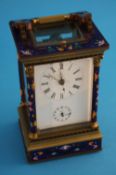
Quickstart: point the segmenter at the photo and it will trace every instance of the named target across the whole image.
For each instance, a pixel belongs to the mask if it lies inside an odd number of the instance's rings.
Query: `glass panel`
[[[67,23],[67,24],[58,25],[58,24],[54,27],[48,27],[46,29],[44,25],[44,27],[40,26],[40,29],[38,25],[35,31],[34,30],[34,35],[36,43],[39,44],[55,44],[59,41],[66,40],[78,39],[77,40],[81,37],[79,29],[77,27],[73,27]]]
[[[60,37],[63,39],[67,39],[72,38],[72,33],[71,32],[69,33],[64,33],[60,34]]]
[[[37,35],[36,38],[37,43],[38,42],[42,42],[50,40],[50,35],[40,36]]]

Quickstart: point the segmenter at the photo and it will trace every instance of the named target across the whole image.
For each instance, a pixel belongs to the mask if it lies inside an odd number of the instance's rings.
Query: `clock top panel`
[[[61,15],[48,17],[36,18],[26,20],[22,20],[12,21],[10,23],[11,30],[15,41],[18,53],[20,60],[27,60],[33,58],[41,57],[50,55],[57,55],[62,53],[67,54],[74,52],[76,52],[81,55],[86,54],[87,52],[96,54],[97,53],[103,53],[109,46],[107,42],[103,36],[99,31],[93,22],[91,14],[87,12],[82,12],[78,13],[74,13],[66,15]]]

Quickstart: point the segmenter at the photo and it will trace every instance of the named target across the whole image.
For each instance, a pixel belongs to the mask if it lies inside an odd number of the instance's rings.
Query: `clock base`
[[[40,140],[30,140],[28,136],[28,128],[26,124],[25,117],[20,116],[19,122],[23,139],[26,153],[28,161],[31,162],[38,162],[46,160],[49,160],[57,158],[65,157],[82,153],[86,153],[93,152],[100,150],[101,150],[102,142],[102,137],[100,132],[99,129],[89,132],[87,132],[82,134],[70,135],[56,138]]]

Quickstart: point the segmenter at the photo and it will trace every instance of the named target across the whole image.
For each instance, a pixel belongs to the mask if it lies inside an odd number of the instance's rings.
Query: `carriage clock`
[[[108,49],[109,45],[92,20],[92,15],[87,12],[82,12],[78,13],[74,13],[66,15],[61,15],[37,18],[15,21],[10,21],[10,27],[16,44],[18,55],[18,62],[20,85],[21,102],[18,108],[19,116],[19,122],[22,134],[26,152],[29,161],[33,162],[56,158],[83,153],[97,151],[101,149],[102,145],[102,138],[97,120],[98,92],[100,63],[103,57],[104,51]]]

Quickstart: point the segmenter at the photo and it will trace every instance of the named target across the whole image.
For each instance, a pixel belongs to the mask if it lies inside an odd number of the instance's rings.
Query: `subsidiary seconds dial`
[[[76,93],[80,90],[81,87],[82,75],[80,66],[75,64],[75,61],[66,61],[68,62],[63,62],[50,64],[48,68],[43,74],[41,80],[41,88],[44,94],[46,94],[49,98],[57,100],[61,100]]]
[[[62,122],[68,120],[71,116],[71,109],[67,106],[60,106],[62,107],[57,107],[55,111],[53,113],[53,118],[58,122]]]

